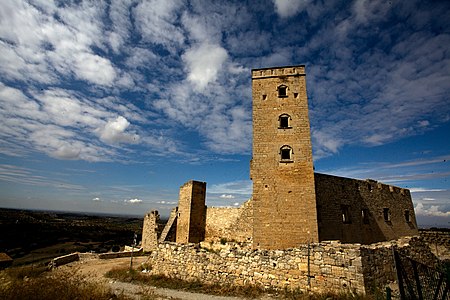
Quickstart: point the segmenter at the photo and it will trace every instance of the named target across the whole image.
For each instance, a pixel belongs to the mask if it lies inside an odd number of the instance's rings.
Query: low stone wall
[[[308,246],[304,244],[301,248],[280,251],[276,250],[271,251],[242,249],[236,244],[226,244],[219,250],[212,250],[192,244],[186,245],[179,245],[172,243],[166,243],[160,244],[157,250],[151,253],[149,261],[152,265],[152,274],[158,274],[190,281],[199,280],[208,284],[220,283],[226,285],[254,285],[266,288],[289,289],[297,289],[319,291],[339,291],[343,289],[358,293],[365,293],[363,273],[359,245],[346,245],[335,242],[324,242],[317,244],[311,244],[309,250],[309,265],[308,261]]]
[[[79,260],[79,254],[80,253],[77,252],[73,253],[55,258],[50,262],[49,267],[52,268],[67,264]]]
[[[316,243],[309,245],[303,245],[298,248],[286,250],[252,250],[242,247],[235,243],[207,245],[207,243],[182,245],[171,243],[160,244],[157,249],[150,254],[149,261],[152,266],[151,274],[158,274],[190,281],[198,280],[204,283],[213,284],[220,283],[226,285],[253,285],[266,288],[311,290],[319,292],[324,291],[349,291],[353,293],[365,294],[376,288],[383,290],[385,286],[395,280],[395,272],[392,253],[392,247],[413,258],[432,265],[435,260],[427,245],[418,237],[407,237],[400,240],[369,245],[351,244],[342,244],[336,241]]]

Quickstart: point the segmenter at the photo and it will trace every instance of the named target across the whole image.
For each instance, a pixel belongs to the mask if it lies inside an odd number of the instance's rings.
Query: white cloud
[[[139,140],[139,135],[132,133],[125,132],[127,128],[128,128],[130,124],[126,118],[120,116],[115,119],[108,121],[102,130],[100,130],[100,139],[103,141],[111,144],[124,142],[129,143],[137,143]]]
[[[187,66],[188,74],[187,78],[190,83],[193,84],[195,91],[204,92],[209,83],[217,81],[218,72],[222,72],[223,65],[228,56],[226,50],[220,46],[209,44],[201,44],[189,49],[182,57]]]
[[[422,203],[417,203],[415,210],[416,215],[423,216],[445,217],[450,217],[450,211],[440,211],[440,206],[434,205],[432,205],[426,208]]]
[[[415,188],[410,188],[410,192],[412,193],[416,193],[431,192],[436,192],[447,191],[444,189],[433,189],[427,188],[417,187]]]
[[[219,184],[215,184],[208,188],[208,192],[211,193],[219,194],[224,195],[233,195],[237,194],[244,195],[251,195],[252,193],[252,181],[248,180],[242,180],[240,181],[236,181],[223,183]]]
[[[281,17],[284,18],[290,17],[295,15],[306,8],[309,4],[310,0],[273,0],[277,14]]]
[[[92,199],[92,201],[97,202],[101,202],[102,200],[100,198],[96,197]]]
[[[222,194],[220,197],[220,198],[225,199],[233,199],[236,197],[230,194]]]
[[[143,200],[135,198],[135,199],[124,200],[125,203],[134,204],[139,204],[143,202]]]

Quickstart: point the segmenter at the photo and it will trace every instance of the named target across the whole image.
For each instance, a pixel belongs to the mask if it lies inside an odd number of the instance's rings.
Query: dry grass
[[[123,295],[116,295],[107,287],[102,284],[90,281],[85,277],[78,273],[76,269],[67,270],[63,271],[59,270],[48,272],[41,268],[25,267],[19,268],[12,268],[5,270],[0,273],[0,292],[1,298],[6,300],[25,299],[58,299],[62,300],[75,299],[83,300],[92,299],[129,299]]]
[[[129,282],[140,283],[157,287],[207,294],[226,296],[244,297],[254,299],[269,294],[273,297],[279,299],[304,300],[366,300],[373,299],[372,297],[355,295],[348,293],[322,293],[310,294],[299,291],[281,291],[269,290],[259,287],[250,285],[244,286],[229,286],[204,284],[198,281],[185,281],[180,279],[157,275],[149,275],[136,270],[130,270],[127,268],[115,268],[106,273],[106,277],[115,279],[124,282]]]

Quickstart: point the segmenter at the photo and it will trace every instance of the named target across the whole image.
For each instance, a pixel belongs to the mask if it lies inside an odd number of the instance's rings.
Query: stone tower
[[[142,243],[141,245],[144,251],[150,251],[156,249],[158,244],[158,240],[157,233],[158,225],[160,218],[159,214],[157,210],[153,210],[145,215],[144,219],[142,235]]]
[[[252,70],[253,131],[253,154],[250,170],[250,175],[253,182],[253,197],[254,215],[253,244],[255,248],[268,249],[283,249],[295,247],[308,242],[318,242],[318,229],[310,128],[306,88],[305,67],[301,66],[268,68]]]
[[[206,218],[206,208],[205,204],[206,188],[206,182],[195,181],[191,180],[180,187],[178,210],[176,236],[176,243],[198,243],[204,240],[205,236]]]

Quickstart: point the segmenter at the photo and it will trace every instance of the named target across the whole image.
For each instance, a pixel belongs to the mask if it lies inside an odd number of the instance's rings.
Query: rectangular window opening
[[[342,216],[342,220],[344,224],[350,224],[351,222],[350,213],[350,209],[349,205],[341,205]]]
[[[282,149],[281,152],[281,159],[284,160],[290,160],[291,158],[291,150],[289,149]]]
[[[362,209],[361,213],[362,219],[363,224],[369,224],[369,210],[367,209]]]
[[[409,223],[410,221],[411,223],[410,214],[409,210],[405,210],[404,213],[405,221]]]
[[[390,215],[390,211],[389,208],[383,208],[383,216],[385,221],[387,222],[391,221]]]

